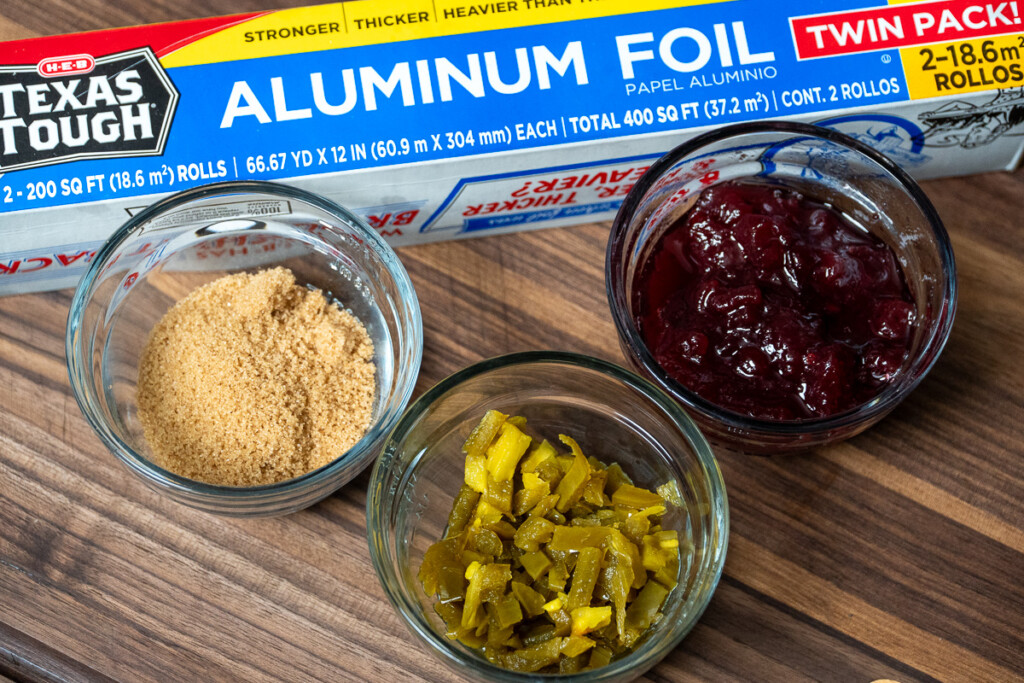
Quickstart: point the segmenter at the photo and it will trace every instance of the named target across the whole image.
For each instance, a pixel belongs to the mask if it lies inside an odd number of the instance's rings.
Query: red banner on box
[[[913,3],[789,18],[798,58],[805,59],[897,48],[940,42],[1016,33],[1024,30],[1017,0],[981,2],[969,0],[940,0],[936,2]]]

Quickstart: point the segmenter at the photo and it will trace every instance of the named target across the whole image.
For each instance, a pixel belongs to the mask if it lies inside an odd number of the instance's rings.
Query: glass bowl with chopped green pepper
[[[388,438],[373,471],[367,505],[370,554],[386,594],[412,632],[453,669],[468,677],[497,681],[547,680],[625,681],[639,676],[666,656],[694,626],[710,600],[724,565],[728,531],[728,507],[722,475],[707,441],[676,403],[651,383],[611,363],[569,352],[526,352],[483,361],[445,379],[411,405]]]

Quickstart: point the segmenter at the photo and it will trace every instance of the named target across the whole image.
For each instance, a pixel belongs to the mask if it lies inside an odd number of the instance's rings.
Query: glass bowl
[[[306,507],[337,490],[367,466],[408,403],[416,381],[422,353],[422,325],[418,301],[410,279],[392,249],[358,217],[336,204],[310,193],[282,185],[260,182],[237,182],[208,185],[177,194],[140,211],[112,235],[95,256],[73,295],[66,331],[66,357],[73,395],[95,432],[114,455],[145,483],[182,503],[211,512],[235,516],[281,515]],[[207,484],[182,477],[153,464],[137,413],[136,392],[139,359],[151,329],[175,302],[197,287],[231,273],[276,267],[290,267],[299,284],[316,287],[351,311],[365,326],[373,342],[377,389],[369,429],[359,442],[325,466],[290,480],[261,486],[236,487]]]
[[[611,363],[576,354],[555,352],[525,352],[483,361],[446,378],[414,402],[389,436],[372,473],[367,503],[368,535],[371,557],[387,597],[414,634],[457,673],[489,681],[561,680],[572,681],[623,681],[639,676],[666,655],[690,631],[706,607],[719,580],[725,559],[728,531],[728,507],[723,479],[711,449],[697,428],[676,403],[649,382]],[[463,442],[488,408],[527,418],[527,431],[551,439],[562,432],[576,438],[584,452],[607,463],[618,462],[639,486],[654,487],[675,479],[686,502],[685,509],[662,520],[692,542],[694,551],[690,561],[681,563],[679,584],[666,601],[663,617],[630,654],[602,668],[577,674],[551,675],[517,673],[497,667],[471,649],[444,636],[444,626],[433,610],[433,597],[426,595],[416,575],[428,546],[442,537],[452,503],[464,479]]]
[[[846,439],[869,427],[889,413],[920,383],[941,353],[953,325],[957,292],[954,257],[947,233],[935,209],[915,181],[892,161],[864,144],[832,129],[791,122],[763,122],[726,126],[683,143],[653,164],[627,195],[613,223],[606,252],[606,290],[621,347],[629,366],[661,387],[685,407],[711,441],[743,452],[769,454],[803,450]],[[801,420],[775,421],[753,418],[715,405],[669,376],[658,364],[642,339],[635,313],[634,280],[662,233],[691,207],[704,188],[737,179],[751,179],[796,190],[810,198],[830,205],[883,240],[894,252],[903,269],[916,308],[917,322],[907,356],[893,379],[873,399],[844,412],[826,417]]]

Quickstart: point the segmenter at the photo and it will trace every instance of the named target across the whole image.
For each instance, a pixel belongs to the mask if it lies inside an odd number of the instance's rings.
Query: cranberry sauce
[[[893,251],[883,241],[852,225],[836,211],[792,191],[761,184],[730,182],[704,190],[694,207],[665,232],[642,267],[635,287],[637,322],[647,346],[666,373],[708,401],[735,412],[766,420],[799,420],[833,415],[868,401],[890,382],[904,361],[915,322],[915,306]]]

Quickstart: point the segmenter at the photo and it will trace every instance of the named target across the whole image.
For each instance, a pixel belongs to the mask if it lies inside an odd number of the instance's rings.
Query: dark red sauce
[[[738,413],[767,420],[799,420],[833,415],[869,401],[889,383],[904,362],[915,323],[915,305],[893,251],[876,237],[854,226],[835,210],[792,191],[761,184],[729,182],[704,190],[693,208],[665,232],[642,267],[635,287],[637,323],[654,358],[671,377],[712,403]]]

